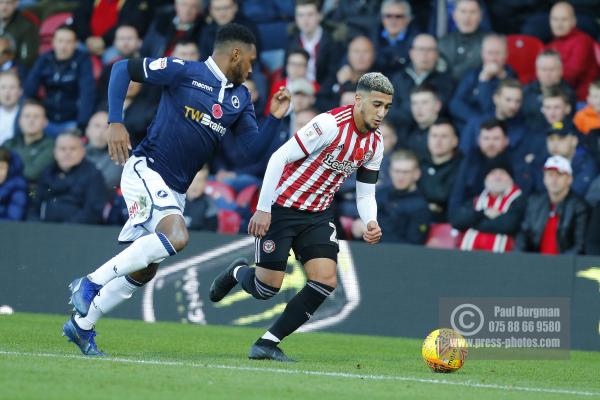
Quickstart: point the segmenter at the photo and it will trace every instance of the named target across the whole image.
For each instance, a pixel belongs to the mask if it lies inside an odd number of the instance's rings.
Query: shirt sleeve
[[[142,66],[144,78],[144,82],[156,85],[168,86],[178,82],[186,73],[189,67],[190,63],[180,59],[168,57],[154,58],[147,57],[142,60]]]
[[[338,130],[337,123],[334,116],[328,113],[324,113],[318,115],[307,124],[298,130],[294,135],[294,137],[305,155],[307,156],[321,149],[332,142],[338,134]]]

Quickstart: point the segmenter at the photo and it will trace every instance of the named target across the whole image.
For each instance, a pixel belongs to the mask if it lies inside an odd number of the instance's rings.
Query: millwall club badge
[[[231,99],[232,105],[237,109],[239,109],[240,105],[240,103],[239,99],[235,94]]]
[[[215,119],[219,119],[223,116],[223,112],[221,107],[220,104],[213,104],[212,109],[212,115]]]

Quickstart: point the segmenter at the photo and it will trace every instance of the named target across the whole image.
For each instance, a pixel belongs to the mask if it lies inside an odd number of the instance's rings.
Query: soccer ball
[[[422,355],[424,360],[427,364],[434,372],[447,373],[456,371],[462,367],[466,359],[467,353],[467,344],[463,336],[451,329],[443,328],[431,332],[426,338],[422,347]]]

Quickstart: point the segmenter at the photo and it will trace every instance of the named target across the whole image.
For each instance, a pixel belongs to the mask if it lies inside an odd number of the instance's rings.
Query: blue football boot
[[[84,318],[87,314],[92,301],[103,286],[92,282],[86,277],[76,279],[68,285],[71,292],[70,301],[69,303],[73,305],[76,312]]]
[[[85,330],[79,327],[74,320],[73,316],[63,325],[63,336],[67,337],[69,341],[75,343],[81,351],[84,356],[105,356],[106,354],[99,350],[95,342],[96,333],[94,329],[89,330]]]

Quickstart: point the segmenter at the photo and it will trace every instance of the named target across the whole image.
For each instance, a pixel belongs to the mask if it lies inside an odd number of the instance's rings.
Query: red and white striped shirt
[[[364,168],[375,171],[379,170],[383,156],[383,141],[381,133],[377,130],[362,134],[357,130],[353,118],[353,105],[333,109],[326,113],[318,115],[294,135],[296,140],[305,154],[304,158],[286,165],[276,190],[276,203],[282,206],[315,212],[325,210],[330,206],[334,196],[345,180],[349,176],[359,168]]]

